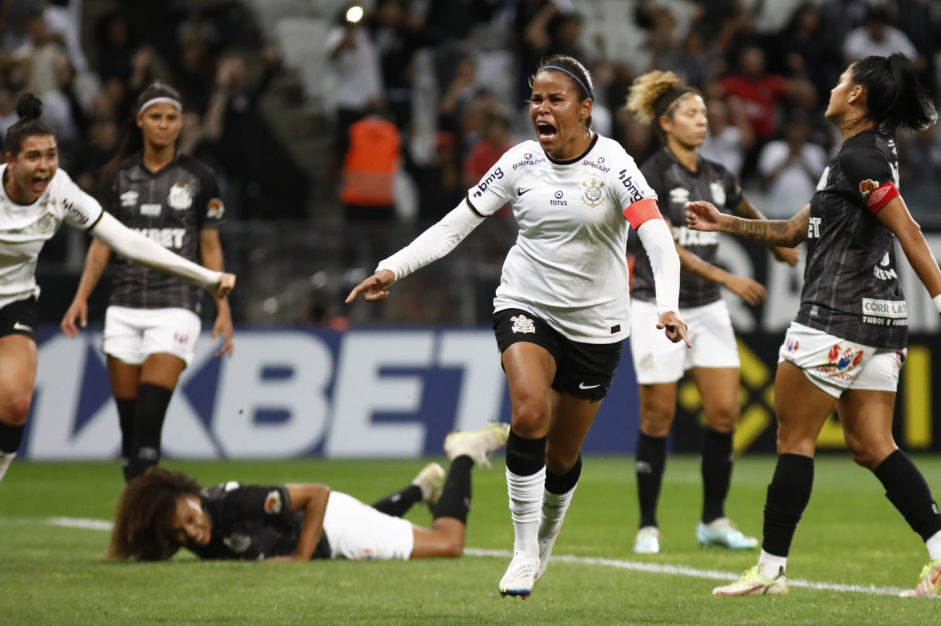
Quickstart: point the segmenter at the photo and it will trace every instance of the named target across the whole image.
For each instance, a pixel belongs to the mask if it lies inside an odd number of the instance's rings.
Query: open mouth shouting
[[[37,194],[42,194],[46,189],[51,179],[50,175],[37,175],[32,178],[32,191]]]
[[[547,122],[541,121],[536,123],[536,132],[538,141],[543,144],[550,143],[555,139],[558,133],[556,127]]]

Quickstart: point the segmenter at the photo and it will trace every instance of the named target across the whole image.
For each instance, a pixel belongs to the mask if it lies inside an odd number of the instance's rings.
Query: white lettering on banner
[[[327,346],[314,335],[298,332],[275,332],[271,333],[241,333],[237,335],[237,357],[223,361],[212,427],[227,456],[243,458],[282,458],[303,454],[315,446],[323,437],[329,409],[326,393],[333,371],[333,357]],[[272,423],[258,423],[258,411],[285,411],[288,418]],[[285,376],[262,379],[266,368],[283,370]]]
[[[336,367],[337,379],[333,396],[333,416],[330,432],[324,446],[325,455],[332,457],[381,456],[388,457],[414,457],[423,454],[426,426],[420,423],[374,423],[371,418],[376,412],[418,414],[424,388],[421,378],[415,375],[384,375],[383,370],[395,368],[426,368],[432,364],[435,335],[432,331],[390,332],[358,332],[345,335]]]
[[[499,418],[506,385],[504,375],[500,363],[500,358],[492,332],[487,331],[466,331],[445,333],[441,335],[438,363],[439,367],[450,367],[463,369],[463,379],[460,385],[454,429],[465,431],[478,429]]]

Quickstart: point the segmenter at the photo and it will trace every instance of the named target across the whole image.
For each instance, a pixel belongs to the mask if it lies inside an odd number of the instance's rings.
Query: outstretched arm
[[[733,210],[735,215],[744,219],[755,220],[767,220],[767,218],[743,195],[741,200]],[[776,259],[780,262],[786,263],[790,266],[796,266],[799,259],[799,253],[793,247],[773,246],[772,251]]]
[[[285,486],[290,499],[292,512],[304,511],[304,519],[297,548],[294,554],[286,557],[274,557],[268,560],[306,561],[311,558],[322,535],[325,512],[330,493],[329,487],[321,484],[289,484]]]
[[[94,238],[88,250],[83,271],[77,291],[69,308],[66,312],[60,325],[63,332],[70,337],[75,337],[79,331],[79,327],[85,328],[87,324],[87,299],[93,291],[106,267],[111,253],[110,247],[99,239]]]
[[[729,233],[748,240],[768,245],[793,247],[805,241],[808,235],[810,204],[806,205],[799,213],[787,220],[748,220],[720,213],[711,203],[701,201],[686,203],[688,227],[696,230]]]

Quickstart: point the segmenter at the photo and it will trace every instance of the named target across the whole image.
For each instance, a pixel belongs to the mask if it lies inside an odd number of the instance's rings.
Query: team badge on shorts
[[[174,184],[170,189],[167,200],[168,205],[173,208],[179,210],[184,210],[189,208],[192,204],[192,198],[190,194],[189,185],[182,185]]]
[[[513,333],[526,333],[535,334],[535,328],[534,321],[528,318],[524,315],[510,317],[513,322],[513,325],[511,329]]]
[[[582,182],[581,184],[585,190],[584,191],[581,197],[582,202],[590,208],[595,208],[604,202],[604,195],[603,191],[604,183],[598,181],[594,178],[591,178],[589,182]]]

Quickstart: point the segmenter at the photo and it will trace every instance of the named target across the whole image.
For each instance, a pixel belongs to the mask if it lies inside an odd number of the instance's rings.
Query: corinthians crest
[[[604,196],[603,187],[606,185],[592,177],[589,182],[582,182],[581,184],[584,189],[581,199],[583,203],[591,208],[598,206],[604,202]]]
[[[171,188],[168,195],[167,202],[172,209],[183,210],[188,209],[192,204],[192,198],[190,194],[189,185],[180,186],[175,183]]]

